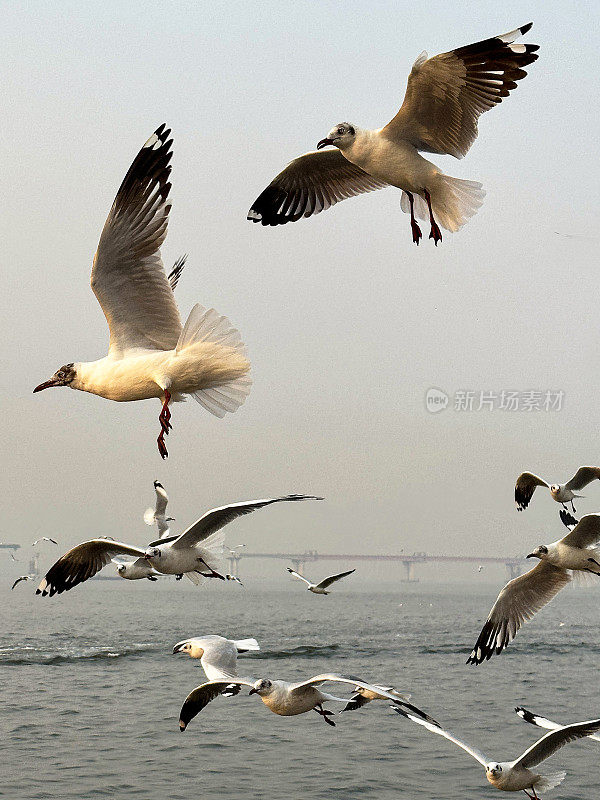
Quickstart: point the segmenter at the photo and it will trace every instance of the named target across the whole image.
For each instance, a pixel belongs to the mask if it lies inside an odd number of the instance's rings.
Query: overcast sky
[[[148,537],[140,515],[153,498],[152,480],[160,479],[169,490],[178,530],[211,505],[295,491],[322,494],[327,502],[271,508],[237,523],[229,542],[247,541],[249,549],[317,549],[325,552],[408,551],[514,554],[562,535],[555,503],[540,494],[526,513],[517,515],[513,500],[514,479],[524,468],[563,482],[582,464],[599,464],[598,403],[598,226],[599,212],[597,4],[560,2],[300,2],[100,2],[3,2],[3,135],[0,143],[4,190],[1,242],[4,284],[1,332],[5,355],[1,377],[4,492],[2,540],[28,543],[43,532],[61,540],[61,548],[106,533],[139,544]],[[174,406],[168,461],[162,462],[156,449],[158,402],[119,404],[63,388],[32,396],[32,389],[65,363],[103,357],[109,340],[104,318],[89,287],[89,274],[100,231],[122,178],[141,145],[163,120],[173,129],[172,213],[163,258],[168,266],[184,251],[190,256],[175,295],[184,318],[196,301],[225,313],[241,332],[253,363],[254,390],[240,412],[218,421],[193,402]],[[482,181],[488,195],[479,213],[457,234],[446,234],[437,250],[429,240],[415,248],[397,189],[349,200],[314,218],[271,230],[245,221],[250,203],[290,159],[312,148],[342,119],[369,128],[385,124],[401,104],[410,67],[423,48],[432,55],[512,29],[531,20],[536,23],[524,40],[540,44],[539,59],[512,95],[480,120],[480,136],[464,160],[433,156],[432,160],[453,176]],[[461,390],[492,392],[564,391],[561,411],[454,411],[454,394]],[[425,408],[425,392],[432,386],[449,393],[449,408],[434,415]],[[589,486],[577,510],[583,512],[600,509],[600,485]]]

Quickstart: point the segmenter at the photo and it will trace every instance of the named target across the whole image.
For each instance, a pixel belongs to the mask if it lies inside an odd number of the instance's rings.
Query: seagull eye
[[[341,127],[337,130],[338,135],[343,135],[345,133],[345,129]]]

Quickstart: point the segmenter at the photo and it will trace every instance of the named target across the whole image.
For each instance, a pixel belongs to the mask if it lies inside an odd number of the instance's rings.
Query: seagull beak
[[[334,144],[334,140],[327,138],[323,138],[325,139],[320,140],[317,145],[317,150],[319,150],[327,146]]]
[[[256,688],[252,688],[249,692],[249,696],[254,694],[259,692],[258,691]]]
[[[53,378],[39,385],[33,389],[33,393],[39,392],[45,389],[60,385],[56,379]]]
[[[185,642],[181,642],[177,644],[176,644],[173,649],[173,654],[175,654],[183,651],[183,646],[187,643]]]
[[[526,556],[527,559],[535,557],[536,556],[532,553]]]

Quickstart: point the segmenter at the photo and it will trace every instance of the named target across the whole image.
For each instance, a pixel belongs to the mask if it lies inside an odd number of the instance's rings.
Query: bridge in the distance
[[[437,563],[476,564],[479,566],[492,565],[505,565],[511,579],[522,573],[526,563],[525,556],[507,557],[473,556],[453,555],[431,555],[424,552],[417,552],[410,554],[325,554],[312,550],[301,553],[262,553],[242,552],[235,550],[229,557],[229,572],[234,575],[238,574],[241,559],[273,559],[286,561],[291,564],[296,571],[303,573],[306,564],[321,561],[333,561],[345,564],[357,562],[390,562],[401,563],[404,568],[404,582],[414,582],[418,581],[414,573],[416,564]]]

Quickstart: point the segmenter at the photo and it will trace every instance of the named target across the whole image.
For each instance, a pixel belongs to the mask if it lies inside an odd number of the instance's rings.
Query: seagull
[[[327,673],[315,676],[305,681],[294,683],[279,680],[240,678],[229,680],[225,677],[210,680],[194,689],[185,700],[180,713],[180,731],[184,731],[189,723],[203,708],[231,685],[239,687],[238,693],[244,685],[250,687],[249,695],[258,694],[262,701],[273,713],[284,716],[294,716],[313,710],[320,714],[328,725],[335,727],[335,723],[330,718],[334,712],[323,708],[323,702],[333,701],[347,703],[348,699],[334,696],[321,691],[319,687],[324,683],[329,681],[350,684],[386,697],[396,703],[402,702],[398,698],[379,687],[355,679]],[[423,713],[418,709],[414,709],[419,713]],[[424,714],[427,719],[431,718]]]
[[[14,582],[11,587],[11,590],[15,590],[14,589],[20,582],[25,581],[34,580],[36,576],[32,575],[28,574],[29,575],[23,575],[18,577]]]
[[[250,391],[249,363],[239,334],[226,318],[197,304],[192,309],[183,328],[172,289],[177,273],[168,280],[160,257],[160,248],[166,236],[169,210],[171,144],[170,131],[163,124],[153,133],[135,158],[120,187],[102,232],[92,268],[91,285],[108,322],[110,339],[108,355],[96,361],[69,363],[60,368],[49,380],[37,386],[34,392],[57,386],[67,386],[119,402],[156,398],[163,401],[159,419],[162,428],[156,444],[163,459],[169,455],[163,438],[171,428],[169,405],[190,395],[217,417],[236,411]]]
[[[496,788],[505,791],[524,791],[531,800],[537,800],[538,796],[537,791],[548,791],[562,782],[566,776],[566,772],[543,775],[531,770],[566,744],[594,733],[600,729],[600,719],[591,720],[559,728],[546,734],[517,758],[509,762],[496,762],[490,759],[480,751],[457,738],[439,726],[431,723],[408,712],[396,705],[392,707],[395,712],[456,744],[470,755],[485,768],[487,781]],[[531,794],[526,790],[532,790]]]
[[[237,582],[240,586],[244,586],[241,580],[236,576],[230,574],[226,574],[225,577],[226,580],[229,581]]]
[[[208,680],[219,680],[225,677],[238,678],[237,665],[237,654],[261,650],[258,642],[253,638],[238,640],[231,640],[215,634],[209,634],[204,636],[188,638],[177,643],[173,648],[173,654],[182,653],[199,660]],[[234,690],[238,693],[241,687],[237,686]]]
[[[45,536],[35,540],[32,544],[32,547],[36,547],[39,542],[47,541],[46,542],[52,543],[56,545],[58,544],[58,542],[52,538]]]
[[[258,197],[248,213],[248,220],[272,226],[293,222],[320,212],[341,200],[391,185],[402,190],[401,210],[411,214],[412,239],[417,246],[423,235],[415,217],[431,222],[430,235],[436,245],[443,238],[439,226],[455,232],[474,214],[483,202],[484,193],[480,183],[450,177],[420,155],[419,151],[451,155],[459,159],[466,155],[478,134],[478,117],[502,101],[527,73],[523,68],[536,60],[538,45],[513,43],[533,26],[529,23],[508,33],[429,58],[426,52],[421,53],[412,67],[403,104],[396,116],[380,130],[366,130],[347,122],[336,124],[317,145],[317,149],[293,160]],[[337,149],[320,152],[331,144]]]
[[[159,538],[163,538],[169,534],[169,527],[168,522],[176,520],[171,517],[166,517],[166,510],[169,499],[165,489],[159,481],[155,480],[153,485],[155,490],[156,496],[155,508],[148,507],[144,513],[144,522],[148,525],[156,523],[159,534]]]
[[[515,487],[515,499],[517,510],[521,511],[528,507],[537,486],[548,487],[554,500],[565,508],[567,502],[571,502],[571,506],[574,513],[573,498],[584,496],[573,493],[582,489],[594,480],[600,479],[600,467],[592,466],[581,466],[569,481],[563,484],[549,484],[544,480],[530,472],[524,472],[518,477]]]
[[[522,707],[518,707],[514,710],[520,718],[531,724],[544,729],[553,730],[561,729],[563,726],[557,723],[535,714]],[[600,735],[591,734],[588,738],[595,741],[600,741]]]
[[[113,563],[117,563],[117,572],[120,577],[129,580],[149,579],[149,581],[156,582],[159,576],[165,576],[152,567],[142,558],[139,558],[134,561],[127,561],[125,562],[112,559]]]
[[[345,572],[330,576],[326,578],[317,584],[312,583],[297,572],[288,567],[287,570],[290,574],[307,584],[307,590],[316,594],[327,595],[331,593],[325,590],[335,582],[355,572],[355,569],[350,570]]]
[[[87,541],[70,550],[53,565],[39,584],[36,594],[52,596],[67,591],[96,574],[114,558],[120,556],[132,556],[163,574],[186,575],[193,583],[198,584],[202,577],[226,580],[217,570],[223,555],[224,535],[221,529],[237,518],[274,503],[322,498],[303,495],[289,495],[283,497],[241,502],[213,509],[207,512],[181,534],[168,537],[151,542],[145,549],[109,539],[99,538]],[[142,566],[136,559],[135,566]]]
[[[551,544],[538,546],[526,558],[539,558],[539,563],[528,572],[508,582],[499,595],[466,663],[477,665],[503,651],[516,635],[521,625],[552,600],[557,593],[572,580],[573,573],[582,572],[600,575],[600,551],[597,547],[600,537],[600,514],[585,515],[565,537]]]

